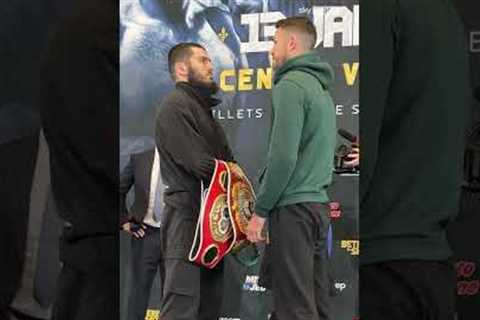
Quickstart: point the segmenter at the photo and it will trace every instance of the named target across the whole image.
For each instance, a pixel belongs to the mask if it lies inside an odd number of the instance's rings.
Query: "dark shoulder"
[[[65,62],[69,68],[77,69],[81,71],[85,70],[91,72],[104,72],[99,69],[118,70],[118,42],[115,15],[111,13],[116,11],[116,6],[112,0],[102,1],[102,5],[93,0],[85,0],[72,7],[66,15],[62,18],[54,32],[52,33],[44,59],[43,72],[46,78],[63,74],[65,66],[61,61]]]
[[[100,38],[105,34],[114,34],[117,30],[116,22],[118,22],[118,18],[114,13],[119,9],[118,2],[111,0],[102,1],[101,3],[95,0],[84,0],[79,2],[72,8],[71,13],[65,21],[64,28],[81,38],[92,39]]]
[[[179,88],[174,88],[168,95],[164,97],[158,109],[157,116],[165,116],[172,113],[188,113],[191,109],[190,107],[192,102],[192,98],[183,90]]]

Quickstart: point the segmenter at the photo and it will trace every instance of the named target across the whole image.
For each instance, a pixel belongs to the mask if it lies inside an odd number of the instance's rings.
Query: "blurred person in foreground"
[[[446,235],[446,229],[459,210],[459,199],[462,176],[462,162],[470,100],[467,46],[462,23],[450,0],[414,0],[394,1],[373,0],[362,3],[360,58],[364,67],[361,77],[360,97],[364,110],[360,119],[361,136],[360,223],[360,315],[362,319],[375,320],[425,319],[446,320],[454,319],[455,312],[456,273],[449,259],[452,254]]]

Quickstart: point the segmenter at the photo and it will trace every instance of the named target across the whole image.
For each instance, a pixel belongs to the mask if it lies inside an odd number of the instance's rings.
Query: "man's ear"
[[[292,32],[291,32],[288,34],[288,38],[287,47],[289,51],[292,51],[296,49],[298,45],[298,35]]]
[[[188,67],[186,63],[184,62],[178,62],[174,64],[175,73],[176,75],[182,77],[187,77],[188,73]]]

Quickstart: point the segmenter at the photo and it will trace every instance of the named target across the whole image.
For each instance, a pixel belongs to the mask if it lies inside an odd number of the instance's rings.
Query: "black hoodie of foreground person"
[[[58,32],[51,40],[42,75],[42,123],[50,152],[52,189],[60,216],[66,222],[60,245],[60,256],[63,266],[58,285],[58,292],[54,314],[54,320],[73,319],[96,319],[101,318],[118,319],[118,311],[118,169],[118,1],[110,0],[106,1],[85,0],[78,2],[73,14],[61,24]]]

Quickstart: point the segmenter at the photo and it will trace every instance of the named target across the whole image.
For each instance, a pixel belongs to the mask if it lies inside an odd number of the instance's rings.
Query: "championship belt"
[[[255,194],[252,186],[248,178],[238,164],[230,162],[228,163],[229,173],[229,180],[227,196],[230,214],[233,218],[234,226],[234,237],[232,249],[234,252],[251,243],[247,239],[247,227],[254,211]]]
[[[249,242],[246,237],[246,229],[253,212],[253,206],[255,199],[255,195],[252,187],[248,179],[241,168],[236,164],[219,160],[215,160],[215,169],[208,189],[204,189],[202,184],[201,206],[196,228],[194,240],[189,255],[189,260],[197,264],[211,269],[215,267],[221,260],[226,255],[233,250],[238,250]]]

